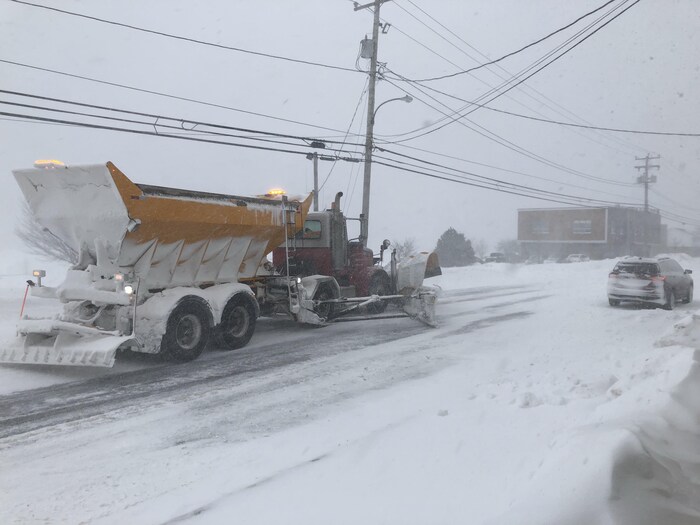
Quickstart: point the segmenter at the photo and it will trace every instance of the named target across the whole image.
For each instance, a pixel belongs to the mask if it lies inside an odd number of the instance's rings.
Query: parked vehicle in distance
[[[666,257],[643,258],[639,257],[625,257],[618,262],[609,276],[607,288],[608,299],[611,306],[617,306],[622,302],[630,302],[660,306],[671,311],[677,302],[692,303],[694,284],[691,276],[692,270],[682,268],[676,260]]]
[[[581,262],[586,262],[590,261],[590,257],[584,254],[571,254],[566,257],[566,262],[570,263]]]
[[[487,262],[492,262],[503,263],[507,262],[505,254],[501,252],[492,252],[486,257],[484,262],[489,263]]]

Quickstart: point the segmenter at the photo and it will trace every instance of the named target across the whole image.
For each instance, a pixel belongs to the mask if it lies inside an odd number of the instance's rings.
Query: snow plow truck
[[[338,195],[330,210],[309,213],[312,197],[293,199],[277,193],[253,198],[135,184],[112,163],[69,167],[59,162],[40,162],[32,169],[12,171],[37,223],[76,251],[79,260],[68,270],[64,282],[56,287],[42,285],[43,270],[33,271],[37,282],[27,281],[31,296],[60,302],[60,312],[49,318],[31,318],[22,309],[15,343],[0,348],[0,362],[9,363],[112,367],[118,349],[157,354],[173,362],[186,362],[197,358],[208,344],[228,351],[245,346],[252,337],[258,316],[284,313],[300,323],[324,325],[353,312],[381,313],[388,303],[394,303],[407,315],[434,326],[436,290],[422,286],[424,277],[441,274],[436,254],[422,253],[397,263],[394,252],[384,265],[385,240],[379,257],[357,242],[349,241]]]

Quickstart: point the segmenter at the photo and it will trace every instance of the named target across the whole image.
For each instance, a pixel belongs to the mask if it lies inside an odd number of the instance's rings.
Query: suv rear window
[[[654,276],[659,274],[659,266],[655,263],[648,263],[631,262],[627,263],[618,263],[612,272],[619,273],[626,273],[638,275],[647,275]]]

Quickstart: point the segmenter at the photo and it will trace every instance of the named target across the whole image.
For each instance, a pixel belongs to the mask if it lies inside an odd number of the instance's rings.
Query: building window
[[[549,222],[544,219],[535,219],[532,224],[532,234],[549,234]]]
[[[573,234],[592,234],[592,220],[573,220]]]

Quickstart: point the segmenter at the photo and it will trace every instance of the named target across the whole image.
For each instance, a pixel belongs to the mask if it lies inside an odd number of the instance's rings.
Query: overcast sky
[[[362,143],[366,109],[365,84],[368,61],[358,58],[359,41],[371,32],[372,16],[368,10],[354,12],[351,0],[266,1],[56,1],[36,0],[41,4],[135,26],[232,47],[342,67],[353,71],[324,68],[185,42],[21,4],[0,0],[0,60],[6,60],[266,115],[276,119],[159,96],[0,62],[1,89],[179,118],[187,122],[206,122],[299,136],[340,140],[349,128],[348,143]],[[494,66],[421,85],[388,79],[377,84],[377,103],[411,93],[413,103],[391,102],[377,113],[375,132],[380,147],[482,176],[559,193],[615,202],[643,203],[643,189],[636,185],[635,157],[653,153],[662,155],[650,204],[700,225],[698,165],[700,138],[663,137],[580,130],[524,119],[484,109],[419,138],[416,129],[433,130],[444,115],[466,104],[428,90],[424,85],[471,102],[538,60],[611,8],[632,6],[634,0],[617,0],[570,29]],[[700,67],[700,3],[696,0],[643,0],[582,43],[513,90],[489,103],[490,107],[535,117],[607,127],[698,134]],[[253,196],[279,185],[294,195],[312,190],[312,164],[305,156],[49,124],[21,122],[0,117],[0,170],[8,183],[0,198],[5,214],[0,233],[7,243],[16,243],[11,234],[21,198],[9,171],[30,166],[37,158],[57,158],[73,165],[112,161],[136,182]],[[458,0],[394,0],[381,7],[382,18],[392,26],[380,37],[379,58],[393,72],[412,80],[459,72],[523,47],[604,4],[604,0]],[[375,249],[383,239],[415,238],[418,249],[433,249],[439,235],[451,225],[474,241],[487,240],[492,250],[499,240],[516,238],[517,208],[562,205],[451,182],[377,165],[373,168],[370,244]],[[321,162],[322,206],[328,206],[337,191],[345,192],[344,207],[350,216],[358,216],[361,206],[362,164]],[[2,104],[0,111],[36,115],[47,113]],[[0,100],[33,104],[38,101],[4,94]],[[348,156],[361,149],[345,145]]]

